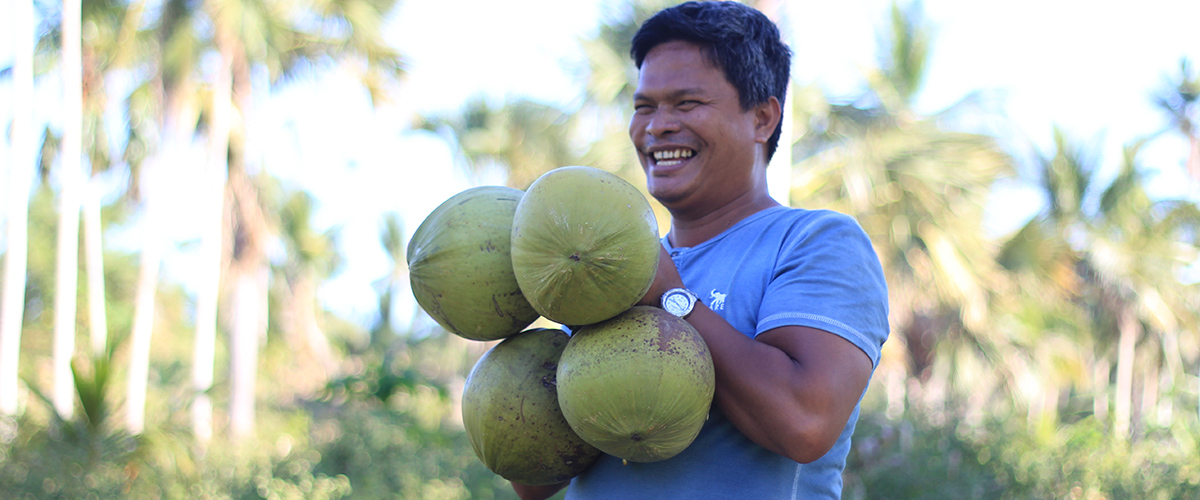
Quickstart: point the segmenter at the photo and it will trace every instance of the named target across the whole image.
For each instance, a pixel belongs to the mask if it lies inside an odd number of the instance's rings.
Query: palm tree
[[[7,239],[3,283],[3,301],[0,305],[0,416],[15,416],[18,409],[18,371],[22,326],[24,316],[27,252],[29,190],[31,186],[35,164],[33,125],[33,88],[34,19],[31,1],[17,0],[12,3],[14,62],[12,70],[14,107],[14,118],[8,168]]]
[[[1094,395],[1093,414],[1103,419],[1108,410],[1107,392],[1111,366],[1105,353],[1111,345],[1110,339],[1100,333],[1106,330],[1085,305],[1095,297],[1096,289],[1088,284],[1088,274],[1080,271],[1087,261],[1078,246],[1071,243],[1068,235],[1077,232],[1088,216],[1086,210],[1095,168],[1093,155],[1071,143],[1062,130],[1055,128],[1054,135],[1056,150],[1052,156],[1037,156],[1035,176],[1046,198],[1045,210],[1004,241],[997,260],[1012,276],[1021,293],[1006,295],[1000,309],[1008,311],[1007,331],[1017,331],[1017,342],[1027,353],[1038,354],[1040,346],[1051,345],[1065,339],[1077,348],[1062,352],[1076,352],[1086,357],[1081,363],[1092,368],[1081,367],[1083,380],[1074,380],[1081,374],[1044,371],[1039,378],[1047,383],[1046,394],[1054,393],[1073,384],[1081,385],[1081,391]],[[1035,301],[1029,307],[1034,313],[1025,313],[1024,302]],[[1030,331],[1028,335],[1019,335],[1023,331]],[[1059,363],[1050,366],[1064,366]]]
[[[1143,367],[1143,385],[1149,389],[1158,388],[1161,368],[1169,391],[1182,369],[1183,361],[1177,349],[1169,349],[1182,331],[1194,330],[1198,319],[1191,305],[1198,298],[1194,289],[1181,283],[1178,274],[1200,254],[1195,237],[1198,211],[1192,203],[1176,200],[1151,200],[1144,187],[1143,170],[1136,159],[1144,140],[1126,147],[1118,175],[1107,185],[1098,184],[1095,165],[1080,149],[1072,145],[1061,130],[1055,130],[1056,154],[1039,160],[1039,179],[1048,207],[1007,243],[999,260],[1010,270],[1042,275],[1042,288],[1052,288],[1055,302],[1072,301],[1082,313],[1080,329],[1093,339],[1079,339],[1079,344],[1091,344],[1095,375],[1092,387],[1096,418],[1107,420],[1111,358],[1115,357],[1116,368],[1112,432],[1119,438],[1128,438],[1133,427],[1133,391],[1136,381],[1135,360],[1139,346],[1160,345],[1161,356],[1143,355],[1158,361]],[[1156,389],[1148,391],[1147,407],[1157,406]]]
[[[1119,437],[1128,436],[1131,429],[1135,350],[1140,336],[1159,337],[1176,334],[1177,324],[1196,325],[1196,314],[1190,305],[1197,296],[1195,290],[1180,283],[1178,276],[1182,269],[1193,262],[1200,253],[1192,232],[1200,220],[1195,205],[1181,200],[1152,200],[1145,191],[1142,170],[1136,160],[1143,141],[1126,147],[1119,174],[1101,193],[1099,211],[1088,240],[1087,261],[1099,284],[1109,293],[1111,310],[1115,315],[1118,334],[1116,389],[1114,396],[1114,433]],[[1166,356],[1178,356],[1178,352],[1166,352]]]
[[[217,152],[218,159],[227,159],[227,195],[230,205],[226,227],[231,243],[226,276],[233,291],[231,297],[232,374],[231,429],[235,435],[247,434],[253,430],[254,391],[258,342],[265,335],[268,269],[265,246],[272,231],[246,164],[255,159],[246,157],[247,122],[252,106],[251,70],[256,66],[266,67],[275,81],[294,75],[301,67],[317,64],[324,57],[358,64],[359,78],[375,103],[385,99],[389,83],[397,80],[402,73],[400,55],[384,43],[380,29],[384,15],[396,4],[395,0],[326,0],[308,6],[291,2],[247,3],[206,2],[204,10],[213,24],[213,45],[220,57],[222,67],[228,67],[230,79],[217,81],[213,94],[223,96],[228,85],[231,99],[214,101],[214,108],[227,106],[230,118],[241,117],[241,122],[230,121],[230,130],[212,129],[209,135],[227,138],[227,155]],[[317,24],[315,30],[297,20],[302,12],[310,17],[302,22]]]
[[[104,77],[115,70],[126,69],[145,62],[135,53],[145,42],[137,36],[144,9],[144,0],[131,3],[116,1],[90,1],[80,13],[96,28],[110,32],[103,35],[90,37],[82,43],[81,106],[81,129],[79,133],[91,168],[91,180],[84,189],[82,198],[85,252],[88,292],[88,309],[91,355],[96,360],[108,357],[107,311],[105,294],[99,174],[112,166],[104,117],[109,104]],[[134,153],[141,145],[134,134],[129,133],[124,153],[126,165],[135,173],[140,162],[140,155]],[[147,117],[145,111],[128,105],[125,110],[132,124]],[[136,175],[129,175],[128,191],[136,191],[138,182]],[[71,38],[64,33],[63,40]]]
[[[329,377],[335,375],[337,367],[330,344],[322,329],[320,309],[317,293],[320,283],[339,270],[341,259],[337,252],[338,227],[318,233],[312,226],[312,216],[315,206],[315,200],[305,192],[294,192],[286,196],[279,214],[282,239],[287,257],[275,274],[275,284],[281,295],[280,328],[296,353],[300,365],[313,387],[323,387]]]
[[[105,308],[99,186],[96,176],[112,165],[105,117],[108,107],[105,78],[115,70],[129,69],[141,62],[135,55],[143,44],[136,35],[144,3],[129,4],[118,0],[96,0],[85,4],[72,0],[63,3],[59,30],[52,27],[43,35],[37,47],[50,51],[44,56],[58,59],[63,73],[65,110],[61,140],[48,132],[43,147],[43,167],[48,168],[53,158],[60,158],[59,228],[56,274],[55,314],[54,389],[51,394],[58,412],[68,415],[73,412],[74,396],[70,357],[74,354],[76,301],[78,273],[78,233],[81,206],[84,217],[86,266],[88,279],[88,312],[92,357],[107,356],[107,316]],[[141,156],[135,152],[142,145],[132,134],[125,150],[126,162],[135,173]],[[138,122],[145,113],[136,106],[126,109],[130,124]],[[81,20],[96,32],[85,40],[80,37]],[[85,176],[82,163],[84,155],[89,161],[93,177],[89,183]],[[129,194],[137,191],[137,175],[130,175]],[[52,154],[61,147],[62,155]]]
[[[60,158],[61,182],[59,228],[69,234],[79,224],[68,219],[83,208],[89,288],[88,295],[92,351],[98,356],[105,351],[107,342],[106,314],[104,307],[103,266],[101,240],[99,185],[96,176],[111,166],[108,132],[104,122],[109,106],[105,78],[115,70],[127,70],[142,62],[134,56],[142,42],[136,39],[136,26],[140,21],[144,3],[128,4],[118,0],[99,0],[88,2],[86,7],[72,0],[63,2],[60,29],[51,28],[42,36],[38,46],[53,51],[42,55],[59,60],[64,86],[64,112],[61,138],[47,134],[43,149],[43,163],[48,158]],[[57,295],[56,313],[64,320],[70,317],[74,308],[69,297]],[[73,238],[60,238],[60,251],[65,257],[74,255],[69,246],[76,245]],[[130,169],[137,169],[137,158],[129,153],[138,147],[137,141],[129,141],[126,153]],[[85,21],[96,33],[85,41],[79,36],[81,22]],[[144,113],[133,106],[125,110],[133,123],[139,121]],[[84,181],[84,157],[89,160],[92,176],[91,182]],[[73,291],[75,287],[70,277],[60,274],[66,290]],[[130,177],[129,192],[137,191],[137,175]],[[59,269],[71,274],[73,266],[64,261]],[[47,156],[57,148],[63,153]],[[66,365],[60,361],[56,361],[59,370]],[[63,333],[69,325],[58,329]],[[67,321],[56,321],[62,326]]]
[[[385,215],[380,233],[380,242],[391,264],[391,271],[385,277],[373,283],[379,294],[379,317],[377,322],[371,329],[370,345],[372,349],[383,352],[396,334],[392,321],[394,301],[408,281],[408,270],[405,255],[407,246],[404,229],[400,217],[394,212]]]
[[[129,98],[130,106],[148,118],[139,121],[139,127],[131,119],[130,143],[142,146],[125,152],[131,167],[131,178],[140,178],[140,182],[131,185],[131,194],[144,200],[143,240],[130,339],[130,368],[127,375],[126,427],[133,435],[143,432],[150,348],[154,324],[158,278],[165,242],[161,240],[162,196],[155,177],[162,175],[158,170],[179,160],[179,149],[188,141],[195,130],[200,111],[194,72],[201,54],[201,43],[197,40],[195,11],[184,0],[169,0],[163,7],[156,25],[150,28],[147,38],[154,40],[147,50],[154,62],[152,76],[134,91]],[[205,319],[197,317],[197,323],[201,324]]]
[[[419,123],[420,127],[450,135],[473,170],[479,172],[492,168],[502,168],[507,178],[507,185],[520,189],[526,188],[543,173],[555,168],[575,164],[578,157],[571,149],[572,132],[566,114],[554,107],[522,99],[507,103],[495,110],[485,99],[477,98],[467,103],[461,115],[454,117],[435,117],[424,119]]]
[[[1189,151],[1186,164],[1187,171],[1195,180],[1200,180],[1200,125],[1197,121],[1200,117],[1200,73],[1194,74],[1190,61],[1185,58],[1180,61],[1180,73],[1178,79],[1171,82],[1171,88],[1161,92],[1154,98],[1155,104],[1167,114],[1171,127],[1183,135],[1188,141]]]
[[[83,174],[81,167],[82,145],[82,40],[80,34],[82,16],[80,0],[62,0],[62,54],[60,62],[64,94],[63,98],[64,108],[61,163],[60,168],[62,184],[58,227],[53,364],[53,389],[52,396],[55,410],[65,421],[73,418],[75,398],[74,379],[70,368],[75,347],[78,269],[79,229]]]
[[[166,1],[151,29],[156,39],[144,49],[154,55],[153,77],[135,91],[129,101],[154,117],[130,128],[130,143],[141,146],[125,155],[152,180],[155,169],[167,167],[194,135],[201,117],[207,117],[206,134],[210,151],[207,178],[220,178],[226,189],[211,189],[211,211],[221,222],[208,225],[201,245],[212,270],[197,299],[197,342],[211,345],[195,349],[193,381],[200,403],[192,407],[198,435],[206,435],[200,422],[211,421],[211,412],[204,403],[211,386],[216,317],[222,275],[230,293],[232,345],[235,352],[233,422],[234,433],[245,433],[252,427],[254,366],[258,339],[265,333],[267,267],[264,248],[272,229],[257,198],[254,177],[246,172],[245,133],[252,100],[251,70],[266,68],[273,83],[286,82],[306,68],[322,67],[328,61],[353,64],[374,102],[385,100],[388,87],[402,73],[399,55],[383,43],[380,28],[384,14],[394,6],[394,0],[334,0],[305,4],[283,0],[243,3]],[[147,233],[133,330],[127,425],[136,433],[142,429],[158,267],[164,243],[153,238],[160,205],[151,180],[144,190]],[[200,80],[199,61],[203,54],[216,54],[219,61],[217,79],[206,85]],[[142,188],[130,192],[140,196]]]
[[[227,169],[226,158],[231,117],[230,97],[232,82],[231,68],[223,60],[219,67],[212,97],[213,103],[210,118],[207,158],[201,188],[206,206],[200,206],[200,213],[206,214],[206,221],[202,228],[200,253],[207,268],[197,286],[197,302],[192,379],[194,394],[191,408],[193,433],[201,443],[205,443],[212,437],[212,404],[209,393],[214,381],[214,363],[222,263],[222,242],[225,207],[224,175]]]
[[[868,73],[869,92],[849,104],[832,103],[808,89],[798,89],[793,103],[802,135],[797,145],[799,158],[791,199],[808,208],[828,207],[855,216],[873,241],[888,278],[892,307],[892,331],[898,333],[888,344],[906,349],[909,367],[883,366],[885,375],[898,379],[905,370],[917,377],[925,391],[927,403],[941,404],[952,373],[966,375],[952,366],[965,361],[954,356],[938,357],[938,353],[966,353],[985,358],[1000,356],[1000,348],[990,336],[990,300],[1003,279],[993,258],[995,249],[984,231],[984,210],[992,184],[1013,171],[1012,160],[989,135],[949,130],[944,124],[977,104],[976,95],[931,116],[922,116],[911,106],[921,87],[929,48],[928,28],[922,21],[919,5],[906,11],[894,4],[880,69]],[[893,398],[901,398],[903,390],[889,391]]]

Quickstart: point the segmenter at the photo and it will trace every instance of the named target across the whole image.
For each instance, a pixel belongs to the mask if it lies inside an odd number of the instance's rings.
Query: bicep
[[[814,328],[799,326],[782,326],[758,335],[757,340],[782,351],[791,359],[795,367],[794,378],[791,382],[792,394],[814,419],[822,440],[832,446],[846,425],[868,384],[872,373],[873,365],[866,353],[848,340],[838,335]]]

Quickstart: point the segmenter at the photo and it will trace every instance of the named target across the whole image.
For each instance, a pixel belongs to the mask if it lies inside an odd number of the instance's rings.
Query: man
[[[640,71],[629,133],[646,175],[649,192],[671,212],[671,230],[664,240],[658,275],[641,304],[659,306],[685,318],[703,336],[713,356],[717,386],[710,416],[696,440],[679,455],[659,463],[625,463],[607,455],[569,484],[567,499],[839,499],[841,478],[861,400],[888,333],[886,283],[869,239],[854,220],[840,213],[784,208],[768,195],[765,169],[780,139],[782,107],[788,81],[790,54],[776,27],[761,13],[735,2],[689,2],[660,12],[643,25],[633,39],[632,55]],[[547,498],[565,484],[536,487],[513,485],[523,499]]]

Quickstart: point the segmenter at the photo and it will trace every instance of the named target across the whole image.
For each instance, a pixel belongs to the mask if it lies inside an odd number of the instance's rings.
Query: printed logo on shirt
[[[722,310],[724,306],[725,301],[727,294],[719,292],[715,288],[710,292],[710,296],[712,299],[709,308],[714,311]]]

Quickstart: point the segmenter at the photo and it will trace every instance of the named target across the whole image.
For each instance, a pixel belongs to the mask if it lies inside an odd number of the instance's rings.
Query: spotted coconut
[[[586,441],[608,454],[634,462],[653,462],[667,459],[684,450],[695,439],[708,415],[715,389],[715,374],[710,352],[701,336],[688,322],[658,308],[637,306],[607,321],[582,327],[574,333],[559,362],[557,374],[559,404],[571,428]]]
[[[510,249],[513,216],[522,196],[522,191],[506,187],[486,186],[468,189],[448,199],[434,210],[417,229],[407,248],[407,261],[413,293],[419,305],[445,329],[467,339],[484,341],[500,339],[521,331],[539,316],[522,294],[513,272]]]
[[[585,442],[572,430],[559,409],[556,388],[557,363],[568,342],[567,333],[554,329],[532,329],[514,335],[501,342],[479,359],[467,379],[462,400],[462,412],[465,429],[476,455],[490,470],[511,481],[533,485],[557,483],[574,477],[592,464],[600,455],[599,450]]]

